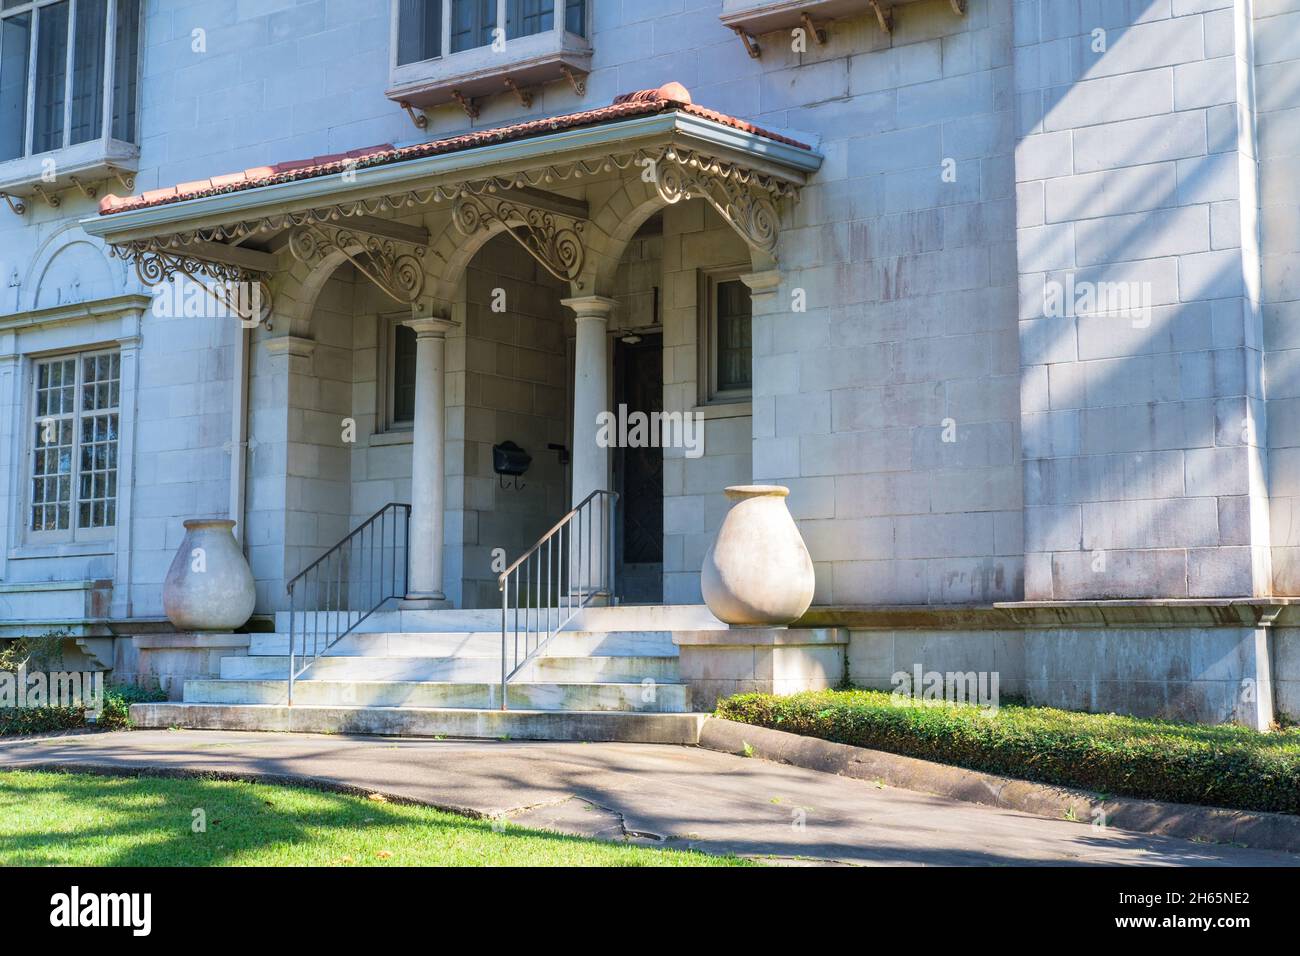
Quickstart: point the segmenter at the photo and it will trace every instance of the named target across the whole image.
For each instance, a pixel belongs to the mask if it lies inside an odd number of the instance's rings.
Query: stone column
[[[442,589],[444,508],[445,408],[445,333],[455,325],[445,318],[414,318],[403,323],[416,332],[416,385],[412,459],[408,602],[418,602],[420,607],[449,606]]]
[[[572,502],[575,506],[594,490],[609,488],[611,456],[609,447],[601,447],[597,442],[597,415],[610,409],[610,374],[607,332],[609,315],[615,303],[610,299],[598,296],[564,299],[563,304],[575,312],[576,321],[573,448],[572,459]]]

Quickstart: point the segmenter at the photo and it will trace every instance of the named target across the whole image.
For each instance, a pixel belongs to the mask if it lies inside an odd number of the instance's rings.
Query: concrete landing
[[[764,761],[686,747],[609,743],[576,744],[343,737],[191,731],[137,731],[13,740],[0,743],[0,767],[94,768],[127,773],[151,770],[309,780],[377,792],[483,816],[503,816],[527,826],[793,863],[834,863],[860,865],[1102,865],[1295,866],[1297,856],[1146,835],[986,807]]]

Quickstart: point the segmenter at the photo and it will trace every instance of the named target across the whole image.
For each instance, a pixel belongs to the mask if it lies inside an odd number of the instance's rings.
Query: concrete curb
[[[809,769],[973,803],[988,805],[1056,819],[1071,819],[1088,825],[1100,817],[1107,827],[1150,834],[1300,853],[1300,817],[1277,813],[1241,811],[1118,797],[1107,799],[1086,791],[1031,782],[711,717],[701,729],[699,747],[726,753],[752,756]]]

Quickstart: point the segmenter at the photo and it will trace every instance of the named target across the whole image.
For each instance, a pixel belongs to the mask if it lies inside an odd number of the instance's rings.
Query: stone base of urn
[[[181,701],[185,680],[214,679],[220,677],[221,658],[245,656],[250,645],[250,635],[227,632],[162,632],[132,635],[129,661],[123,658],[115,672],[115,678],[146,687],[159,688],[173,701]]]
[[[691,709],[698,712],[713,711],[719,699],[739,693],[756,692],[785,695],[802,691],[829,689],[840,685],[844,681],[848,632],[837,628],[732,627],[725,630],[675,631],[672,638],[679,650],[679,675],[688,684]]]

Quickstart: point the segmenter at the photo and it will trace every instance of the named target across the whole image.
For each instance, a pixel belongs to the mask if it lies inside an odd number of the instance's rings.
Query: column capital
[[[607,321],[617,303],[614,299],[597,295],[562,299],[560,303],[575,312],[575,317],[578,321],[589,320],[598,320]]]
[[[403,321],[401,324],[414,330],[418,338],[435,337],[440,338],[445,337],[446,333],[458,327],[458,323],[448,319],[433,316],[413,318]]]

